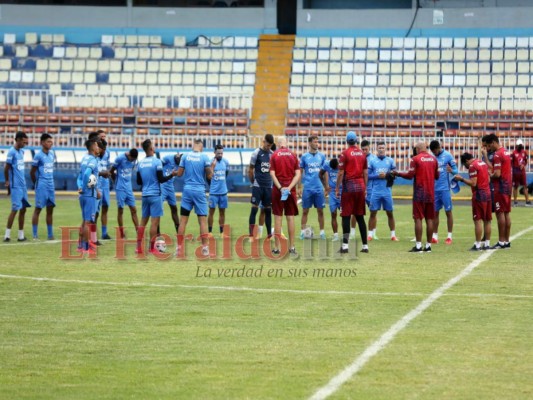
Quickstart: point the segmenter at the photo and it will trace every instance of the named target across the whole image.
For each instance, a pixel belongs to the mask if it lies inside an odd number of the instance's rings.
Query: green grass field
[[[0,279],[0,398],[7,399],[51,398],[56,399],[177,399],[307,399],[360,355],[366,348],[441,285],[460,273],[481,254],[468,252],[474,240],[470,206],[455,206],[454,245],[434,244],[432,254],[408,254],[414,232],[409,204],[396,207],[397,232],[401,242],[389,242],[385,214],[378,215],[378,235],[382,240],[370,242],[370,254],[360,254],[357,260],[246,260],[220,261],[136,260],[131,251],[126,260],[114,259],[114,241],[104,243],[96,260],[60,260],[60,243],[1,244]],[[529,399],[533,397],[533,364],[532,337],[533,303],[530,243],[533,239],[533,229],[513,240],[511,250],[496,252],[434,302],[333,394],[332,399]],[[56,238],[60,238],[58,226],[77,226],[80,218],[76,198],[60,198],[56,212]],[[227,218],[235,237],[246,233],[249,204],[231,203]],[[532,227],[533,210],[522,207],[513,209],[513,235]],[[218,268],[264,268],[260,277],[218,277]],[[326,278],[311,275],[315,268],[356,270],[356,276]],[[4,223],[10,206],[5,196],[0,201],[0,220]],[[168,212],[161,230],[173,233]],[[212,277],[198,277],[197,270],[212,269]],[[268,270],[282,269],[282,276],[267,277]],[[112,207],[109,226],[115,226],[116,208]],[[31,236],[31,211],[27,218],[26,235]],[[310,221],[317,230],[316,213],[311,212]],[[191,232],[199,232],[194,218],[190,224]],[[40,235],[45,238],[45,226],[42,214]],[[441,240],[445,235],[445,223],[441,220]],[[293,276],[305,270],[307,277]],[[125,218],[132,234],[128,213]]]

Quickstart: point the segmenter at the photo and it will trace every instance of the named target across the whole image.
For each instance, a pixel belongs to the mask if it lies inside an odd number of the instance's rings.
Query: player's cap
[[[349,131],[346,136],[346,142],[352,142],[357,143],[358,141],[356,133],[352,131]]]
[[[281,197],[281,201],[286,201],[288,199],[290,192],[288,189],[284,189],[286,190],[282,190],[281,195],[282,193]]]
[[[459,193],[460,189],[460,186],[458,182],[454,179],[453,178],[450,182],[450,186],[452,191],[454,194]]]
[[[523,141],[520,139],[519,138],[516,142],[516,144],[517,146],[522,145],[523,145]]]

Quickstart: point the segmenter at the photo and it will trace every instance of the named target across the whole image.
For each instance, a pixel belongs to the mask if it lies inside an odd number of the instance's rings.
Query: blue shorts
[[[267,207],[267,208],[271,207],[272,203],[272,188],[268,187],[260,187],[254,186],[252,189],[252,193],[251,202],[253,205],[258,206],[261,204],[263,208]]]
[[[104,189],[100,189],[101,197],[98,201],[97,206],[97,211],[100,212],[102,206],[107,207],[109,207],[110,203],[110,190],[111,189],[108,188]]]
[[[167,201],[167,203],[171,206],[176,206],[177,202],[176,195],[174,190],[174,186],[172,186],[172,189],[169,189],[162,185],[161,184],[162,192],[162,202]]]
[[[96,207],[97,199],[93,197],[87,196],[80,196],[79,199],[82,215],[82,221],[88,221],[93,222],[95,221]]]
[[[210,194],[208,204],[209,202],[209,208],[213,209],[218,207],[220,209],[224,209],[228,208],[228,198],[227,194],[223,195],[214,195]]]
[[[323,191],[316,191],[318,192],[308,191],[304,190],[302,196],[302,207],[307,210],[313,206],[318,209],[323,209],[325,206],[325,197]]]
[[[207,216],[208,212],[207,201],[204,191],[183,191],[182,195],[181,208],[182,208],[190,212],[194,206],[195,213],[199,216]]]
[[[11,198],[12,206],[11,210],[14,211],[18,211],[24,208],[32,207],[28,200],[27,189],[25,188],[12,188],[11,191]]]
[[[163,204],[161,196],[142,196],[142,218],[146,218],[151,217],[155,218],[163,216]]]
[[[134,195],[132,191],[117,190],[116,193],[116,198],[118,206],[118,208],[123,209],[125,205],[130,206],[128,207],[133,207],[137,204],[135,204],[135,199]]]
[[[366,205],[370,208],[372,194],[372,190],[368,191],[368,188],[367,191],[365,199]]]
[[[373,193],[373,194],[370,200],[369,211],[377,211],[382,208],[386,211],[393,211],[393,201],[391,193],[387,194],[383,194]]]
[[[436,191],[435,194],[435,211],[439,211],[439,210],[444,207],[445,212],[453,210],[452,209],[452,203],[451,194],[450,190],[446,190],[444,191]]]
[[[38,209],[42,209],[48,207],[54,207],[56,206],[55,201],[55,190],[53,189],[36,189],[35,198],[36,205],[34,206]]]
[[[341,204],[340,200],[340,196],[339,198],[335,197],[335,193],[334,192],[330,192],[329,197],[329,208],[331,213],[333,213],[340,209]]]

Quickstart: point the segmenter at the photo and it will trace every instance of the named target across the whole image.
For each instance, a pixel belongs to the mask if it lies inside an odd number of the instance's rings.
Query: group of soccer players
[[[328,196],[334,242],[339,240],[337,216],[340,211],[343,233],[340,253],[348,252],[348,239],[355,237],[355,224],[359,227],[362,243],[362,252],[368,252],[368,241],[376,240],[377,212],[382,209],[386,211],[391,241],[397,241],[391,187],[396,176],[408,179],[414,178],[413,207],[416,243],[410,252],[431,252],[431,243],[438,243],[438,215],[441,208],[446,212],[448,233],[446,243],[451,245],[453,224],[450,176],[472,187],[472,205],[476,239],[472,250],[509,248],[511,193],[514,187],[515,205],[518,186],[525,186],[526,204],[530,204],[525,179],[526,153],[520,140],[512,155],[499,144],[498,137],[494,134],[483,136],[481,143],[483,149],[477,160],[471,153],[463,153],[460,161],[469,171],[469,179],[459,175],[453,156],[436,141],[430,143],[430,155],[424,142],[418,143],[408,172],[398,172],[393,159],[388,156],[385,142],[376,143],[377,155],[372,154],[368,140],[363,140],[360,145],[356,134],[350,131],[346,137],[347,147],[338,158],[328,160],[319,150],[319,137],[308,137],[308,151],[299,159],[287,146],[286,138],[280,137],[275,145],[273,135],[265,135],[262,146],[254,151],[251,157],[248,174],[252,187],[249,233],[252,238],[261,237],[263,222],[266,226],[268,239],[274,234],[274,253],[280,253],[282,215],[286,216],[288,228],[288,251],[295,256],[295,218],[301,196],[302,212],[300,238],[305,239],[313,235],[308,226],[309,210],[314,207],[318,211],[319,239],[326,240],[324,210]],[[219,209],[219,227],[221,236],[225,235],[225,210],[228,206],[226,179],[230,165],[223,155],[223,146],[217,146],[212,160],[203,153],[202,140],[195,140],[192,151],[183,155],[176,153],[158,159],[152,142],[148,139],[141,144],[147,157],[138,162],[138,149],[132,149],[118,156],[114,162],[110,163],[105,132],[99,131],[90,134],[86,143],[87,153],[82,160],[77,181],[82,216],[79,251],[91,254],[100,243],[97,239],[96,222],[101,217],[102,240],[111,239],[107,231],[107,216],[110,204],[110,179],[114,180],[118,210],[119,237],[125,238],[123,210],[128,205],[137,236],[137,253],[143,253],[145,229],[150,219],[148,252],[157,253],[154,243],[159,234],[160,219],[163,215],[163,202],[168,202],[176,232],[182,239],[193,207],[199,222],[203,253],[209,254],[208,239],[212,233],[215,209]],[[38,240],[38,221],[41,210],[45,207],[48,239],[53,239],[53,210],[55,206],[53,141],[50,135],[42,134],[41,149],[34,157],[30,174],[36,193],[36,206],[32,221],[33,238]],[[24,228],[25,211],[29,205],[24,174],[24,148],[29,141],[25,133],[17,132],[14,146],[9,150],[5,169],[6,185],[12,199],[12,210],[8,218],[4,241],[10,241],[11,228],[18,211],[19,215],[18,241],[25,241]],[[136,169],[136,182],[142,187],[142,214],[139,222],[132,185],[133,173]],[[173,177],[184,177],[184,186],[181,208],[178,213]],[[499,234],[498,243],[490,248],[492,210],[496,213]],[[426,246],[422,246],[422,220],[426,221]],[[367,205],[370,211],[368,229],[364,218]],[[256,215],[261,210],[259,226],[256,226]],[[206,185],[209,186],[209,201],[205,197]],[[177,252],[182,251],[183,243],[178,243]],[[272,213],[276,222],[272,230]]]

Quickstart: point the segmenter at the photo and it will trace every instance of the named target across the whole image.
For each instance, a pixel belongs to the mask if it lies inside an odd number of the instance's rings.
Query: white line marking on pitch
[[[387,346],[396,336],[400,332],[404,329],[416,318],[420,315],[436,301],[445,294],[445,292],[471,273],[473,270],[492,255],[494,251],[484,253],[472,262],[456,276],[452,278],[437,289],[426,298],[416,307],[395,323],[350,364],[339,373],[332,378],[327,384],[317,390],[309,399],[312,400],[321,400],[325,399],[334,393],[345,383],[349,380],[365,366],[367,362],[371,359]],[[533,230],[533,226],[518,233],[509,239],[512,241],[526,233]],[[497,250],[501,252],[506,250]]]
[[[27,280],[47,282],[82,284],[113,286],[136,287],[143,286],[147,287],[166,288],[200,289],[226,291],[236,291],[266,293],[282,293],[305,294],[347,295],[362,296],[403,297],[422,297],[427,296],[427,293],[406,292],[389,292],[339,291],[327,290],[329,291],[311,290],[285,289],[263,288],[224,286],[194,285],[179,285],[137,282],[112,282],[88,280],[78,280],[42,277],[37,277],[0,274],[0,279],[10,279]],[[533,297],[533,295],[529,295],[497,293],[450,293],[443,296],[456,297],[482,297],[523,298],[528,299]]]
[[[16,246],[33,245],[54,244],[61,243],[61,241],[59,240],[53,240],[33,241],[29,239],[27,241],[23,242],[19,242],[18,243],[16,239],[10,239],[13,241],[9,243],[1,243],[0,246]]]

